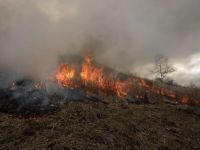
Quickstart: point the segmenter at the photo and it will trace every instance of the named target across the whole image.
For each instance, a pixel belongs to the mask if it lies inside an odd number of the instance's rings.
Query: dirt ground
[[[167,149],[174,150],[178,149],[181,150],[188,150],[192,149],[196,150],[200,150],[200,107],[196,106],[173,105],[164,103],[160,104],[148,104],[144,105],[128,104],[125,102],[115,102],[107,104],[98,102],[89,102],[70,102],[64,106],[61,110],[53,115],[33,118],[35,119],[22,119],[6,114],[0,112],[0,149],[3,150],[11,149],[15,150],[20,149],[53,149],[79,150],[114,149],[122,149],[131,150],[135,149],[148,150],[169,150]]]

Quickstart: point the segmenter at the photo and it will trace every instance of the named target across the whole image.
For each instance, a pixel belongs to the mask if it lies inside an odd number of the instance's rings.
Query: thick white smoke
[[[188,56],[199,52],[200,28],[200,13],[199,8],[200,4],[200,0],[194,0],[190,1],[186,0],[122,0],[47,0],[0,0],[0,67],[6,68],[22,74],[29,74],[41,76],[50,68],[56,64],[58,56],[64,53],[81,54],[87,51],[92,51],[98,61],[117,68],[121,70],[130,71],[134,72],[135,69],[139,71],[141,69],[137,69],[152,63],[155,55],[161,53],[172,58],[177,62],[182,59]]]

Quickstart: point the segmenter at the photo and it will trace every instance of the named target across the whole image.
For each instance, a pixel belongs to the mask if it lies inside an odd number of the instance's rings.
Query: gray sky
[[[98,61],[123,71],[136,72],[141,75],[149,77],[149,68],[153,62],[155,55],[160,54],[165,55],[171,59],[178,71],[171,76],[181,84],[188,83],[192,81],[196,83],[200,82],[200,0],[198,0],[27,0],[0,0],[0,67],[11,69],[24,74],[33,74],[42,76],[47,69],[55,65],[58,56],[63,53],[83,53],[86,51],[92,51]]]

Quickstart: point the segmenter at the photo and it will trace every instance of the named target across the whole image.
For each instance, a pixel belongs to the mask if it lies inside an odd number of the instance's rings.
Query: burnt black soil
[[[52,115],[31,119],[25,119],[3,113],[0,113],[0,149],[4,150],[9,149],[53,149],[57,150],[61,149],[87,149],[91,150],[100,149],[125,149],[129,150],[136,149],[145,149],[143,150],[158,149],[165,150],[169,149],[174,150],[179,149],[183,150],[196,149],[200,149],[200,108],[197,106],[175,105],[161,103],[163,104],[149,104],[143,105],[129,104],[125,102],[114,102],[106,103],[86,101],[84,102],[72,102],[74,101],[68,103],[58,112]]]

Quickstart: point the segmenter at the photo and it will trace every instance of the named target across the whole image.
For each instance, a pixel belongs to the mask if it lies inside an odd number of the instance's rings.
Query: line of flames
[[[88,56],[84,58],[81,69],[80,74],[78,75],[80,80],[83,85],[93,84],[94,85],[102,91],[111,91],[117,95],[118,97],[122,98],[126,96],[128,92],[128,90],[127,85],[128,87],[127,81],[120,81],[111,74],[107,77],[105,76],[103,67],[96,67],[92,62],[92,58]],[[69,66],[65,64],[61,64],[56,74],[56,79],[58,82],[58,84],[64,87],[71,88],[77,87],[79,85],[75,84],[76,74],[76,72],[75,67],[69,67]]]
[[[81,70],[79,71],[78,72],[74,66],[69,66],[66,64],[61,64],[56,72],[55,78],[58,83],[59,86],[66,88],[79,88],[86,87],[86,91],[87,90],[87,86],[90,85],[95,86],[99,92],[110,93],[114,94],[115,95],[121,99],[123,99],[132,94],[133,98],[141,99],[145,99],[147,95],[145,94],[149,93],[152,93],[158,95],[165,96],[177,102],[185,104],[189,104],[190,103],[195,104],[199,104],[199,100],[191,100],[190,96],[186,94],[179,94],[172,90],[165,88],[157,86],[155,86],[143,79],[137,79],[137,82],[134,82],[131,78],[122,81],[111,73],[108,75],[105,74],[104,69],[102,66],[98,67],[92,63],[92,57],[86,56],[88,57],[85,57],[82,63]],[[140,94],[135,93],[135,88],[132,87],[142,87],[142,89],[147,92],[146,93]],[[42,82],[38,82],[33,85],[34,88],[38,89],[42,89],[43,88],[43,84]],[[14,82],[13,82],[10,88],[12,90],[16,90],[16,86]],[[48,80],[52,80],[51,78]]]
[[[120,80],[111,73],[109,74],[111,75],[105,75],[103,66],[98,67],[92,63],[92,57],[88,56],[86,56],[83,61],[80,73],[78,73],[78,78],[81,82],[85,86],[89,84],[95,85],[99,90],[100,91],[106,92],[110,91],[120,98],[124,98],[128,96],[128,93],[130,93],[133,83],[131,79],[126,79],[128,80],[122,81]],[[56,75],[56,81],[57,79],[59,85],[63,87],[70,88],[76,88],[81,86],[79,84],[78,86],[75,82],[77,72],[74,66],[71,67],[65,64],[61,64],[58,69]],[[159,95],[166,96],[178,102],[183,103],[189,103],[190,98],[186,95],[182,96],[178,98],[176,93],[167,89],[159,87],[154,87],[146,82],[144,79],[139,79],[137,84],[142,87],[146,90],[150,91],[155,94]],[[143,96],[135,95],[136,99],[138,97],[142,99],[145,97]]]

